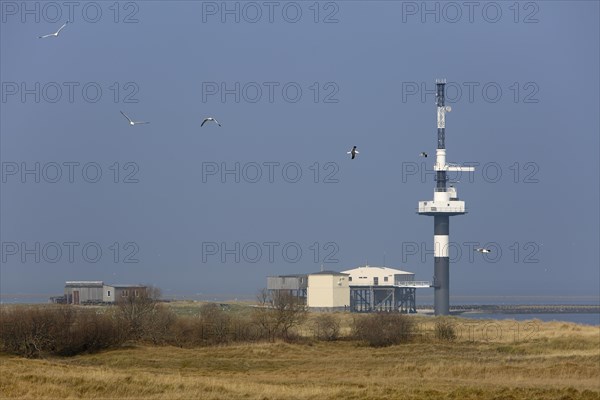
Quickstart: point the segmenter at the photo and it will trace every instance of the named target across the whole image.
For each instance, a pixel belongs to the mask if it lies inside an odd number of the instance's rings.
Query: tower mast
[[[465,167],[447,164],[446,159],[445,134],[445,114],[451,111],[450,107],[445,105],[445,80],[436,80],[437,131],[436,163],[434,167],[436,174],[436,184],[433,201],[420,201],[418,211],[420,215],[434,216],[434,309],[435,315],[449,315],[449,269],[450,265],[449,254],[449,235],[450,231],[449,216],[466,214],[465,202],[458,199],[456,187],[447,188],[447,171],[458,171],[469,172],[474,171],[474,167]]]

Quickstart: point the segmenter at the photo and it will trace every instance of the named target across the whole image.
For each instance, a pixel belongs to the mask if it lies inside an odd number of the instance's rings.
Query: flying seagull
[[[428,156],[429,155],[425,152],[421,152],[420,155],[422,157],[427,158]]]
[[[121,111],[119,112],[129,121],[129,125],[134,126],[134,125],[143,124],[149,124],[149,122],[138,121],[134,121],[129,118],[126,114]]]
[[[214,118],[212,117],[208,117],[204,119],[201,125],[201,127],[204,126],[205,123],[210,122],[214,122],[220,126],[221,128],[221,124]]]
[[[41,36],[39,36],[37,37],[41,39],[43,38],[54,37],[58,37],[58,36],[61,31],[69,22],[70,21],[66,21],[55,33],[53,33]]]
[[[357,150],[357,146],[353,146],[353,148],[346,154],[351,154],[351,159],[355,159],[356,155],[360,153]]]
[[[482,248],[478,248],[473,250],[481,253],[491,253],[491,250],[490,249]]]

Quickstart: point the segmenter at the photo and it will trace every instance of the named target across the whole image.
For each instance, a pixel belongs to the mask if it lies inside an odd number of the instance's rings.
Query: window
[[[123,290],[122,293],[122,297],[126,297],[128,296],[128,292],[127,290]]]
[[[384,277],[384,282],[388,282],[388,277],[386,277],[388,276]]]
[[[139,293],[138,290],[135,290],[134,293],[135,297],[139,297]]]
[[[111,297],[111,292],[109,289],[107,292],[107,297]]]
[[[350,281],[352,281],[352,277],[350,275],[349,280]]]
[[[374,277],[374,285],[378,285],[378,277]]]

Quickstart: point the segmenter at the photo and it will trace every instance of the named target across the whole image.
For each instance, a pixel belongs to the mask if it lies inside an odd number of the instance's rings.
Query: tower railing
[[[432,286],[432,282],[428,281],[397,281],[394,285],[394,286],[401,287],[407,287],[424,288],[428,288]]]
[[[426,212],[438,212],[442,213],[446,212],[451,213],[467,213],[468,211],[466,207],[443,207],[429,206],[426,206],[422,207],[417,207],[417,212],[421,213]]]

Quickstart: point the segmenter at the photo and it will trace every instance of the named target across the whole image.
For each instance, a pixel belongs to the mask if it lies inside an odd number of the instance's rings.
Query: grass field
[[[432,337],[434,318],[414,315],[421,332],[411,343],[383,348],[371,348],[353,341],[320,342],[309,338],[293,344],[280,342],[242,344],[186,349],[164,346],[136,346],[67,358],[27,359],[0,353],[0,393],[2,398],[62,398],[220,399],[516,399],[600,399],[600,327],[554,322],[488,321],[451,318],[460,336],[455,342],[439,342]],[[343,331],[348,331],[353,316],[349,314],[336,314],[342,321]],[[192,306],[178,305],[181,314],[193,313]],[[309,336],[310,320],[300,332]]]

